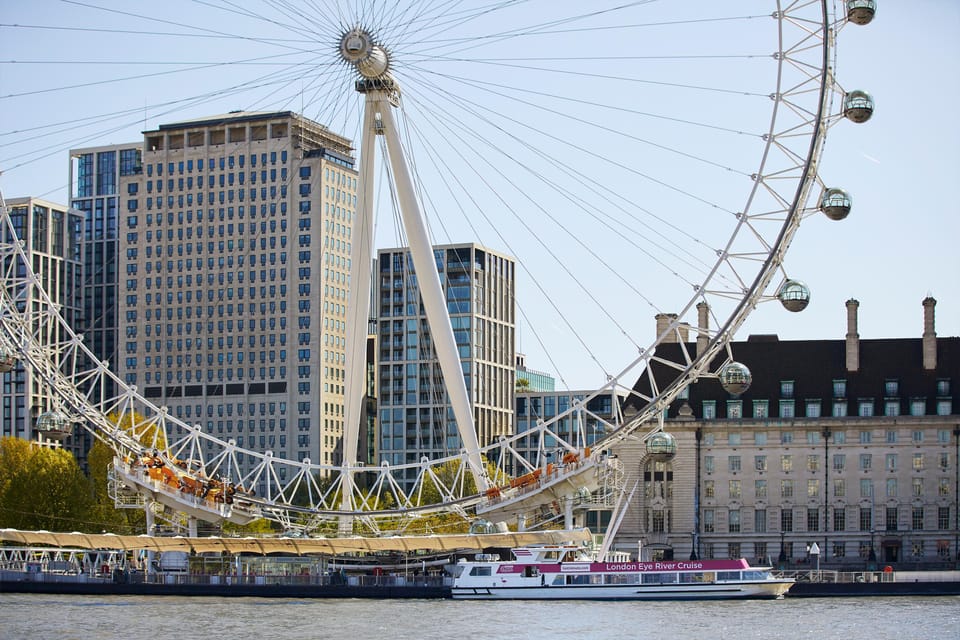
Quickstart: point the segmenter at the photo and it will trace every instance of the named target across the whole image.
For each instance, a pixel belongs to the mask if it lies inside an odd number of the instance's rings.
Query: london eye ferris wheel
[[[0,238],[0,371],[28,369],[50,395],[37,427],[56,434],[77,423],[116,449],[114,489],[192,518],[243,523],[262,517],[311,532],[339,522],[340,532],[412,531],[431,514],[444,513],[467,522],[506,520],[616,484],[617,461],[600,454],[628,438],[642,438],[652,456],[668,457],[676,447],[664,429],[663,412],[693,379],[714,377],[734,394],[750,384],[750,370],[736,360],[729,343],[754,309],[769,302],[793,313],[804,310],[812,292],[787,270],[786,253],[802,222],[813,216],[841,221],[851,210],[851,195],[817,175],[826,133],[838,121],[868,121],[874,107],[869,93],[841,88],[835,77],[835,38],[843,26],[870,23],[877,6],[870,0],[753,0],[741,3],[472,1],[327,1],[297,7],[267,0],[249,7],[216,1],[168,3],[140,11],[107,4],[65,3],[62,14],[3,26],[19,39],[62,34],[75,62],[99,74],[85,82],[35,72],[4,99],[23,114],[3,135],[4,185],[77,147],[98,145],[143,130],[146,119],[175,119],[228,111],[295,111],[357,144],[345,310],[335,335],[344,353],[338,461],[325,463],[276,455],[179,416],[116,373],[105,355],[94,353],[45,290],[47,282],[3,205]],[[475,423],[478,377],[465,377],[433,246],[473,241],[515,259],[515,331],[530,361],[555,373],[561,387],[580,390],[569,407],[531,421],[527,428],[480,438]],[[457,444],[443,454],[362,462],[357,443],[367,385],[367,324],[379,311],[371,301],[371,267],[378,247],[405,247],[412,265],[430,349],[419,357],[439,371],[439,396]],[[601,416],[590,409],[592,398],[610,394],[634,409]],[[698,345],[669,360],[657,346],[693,336]],[[31,100],[63,95],[57,109],[30,111]],[[604,428],[588,438],[581,427],[587,418]],[[542,456],[547,441],[559,455]]]

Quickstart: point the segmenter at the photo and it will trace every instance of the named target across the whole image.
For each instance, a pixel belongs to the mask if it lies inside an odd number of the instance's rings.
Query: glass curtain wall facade
[[[452,409],[449,404],[409,255],[406,249],[379,250],[377,262],[379,281],[374,290],[378,291],[379,397],[379,461],[393,464],[416,463],[423,457],[433,458],[456,454],[462,447]],[[514,260],[475,244],[434,246],[434,257],[444,290],[481,447],[500,436],[512,433],[515,374],[515,337]],[[416,470],[411,470],[407,482],[414,479]]]

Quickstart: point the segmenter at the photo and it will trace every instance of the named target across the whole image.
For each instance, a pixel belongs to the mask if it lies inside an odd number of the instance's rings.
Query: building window
[[[938,379],[936,385],[937,383],[937,396],[946,396],[950,394],[950,379],[945,378],[943,379]]]
[[[758,499],[765,499],[767,496],[767,480],[755,480],[755,497]]]
[[[781,434],[781,444],[789,444],[793,442],[793,433],[790,431],[782,431]]]
[[[834,497],[840,498],[845,497],[845,479],[841,478],[835,478],[833,481],[833,493]]]
[[[885,459],[885,466],[886,470],[892,472],[897,470],[897,454],[886,454]]]
[[[767,443],[767,432],[754,432],[754,444],[757,446],[765,446]]]
[[[807,444],[814,445],[819,444],[821,435],[819,431],[806,431],[806,438]]]
[[[733,500],[737,500],[741,499],[742,495],[741,480],[730,480],[728,486],[728,491],[729,499]]]
[[[837,401],[835,400],[832,405],[832,417],[846,417],[848,412],[847,407],[847,401]]]
[[[728,432],[728,445],[732,447],[736,447],[741,445],[741,436],[740,432]]]
[[[833,379],[833,398],[842,398],[846,396],[846,379]]]
[[[836,471],[843,471],[845,466],[845,454],[833,454],[833,469]]]
[[[910,415],[915,416],[920,416],[925,415],[926,411],[926,398],[912,398],[910,402]]]
[[[844,542],[833,542],[833,549],[832,553],[834,558],[841,558],[845,557],[845,546],[846,546]]]
[[[765,419],[769,417],[768,400],[754,400],[752,405],[753,413],[753,417],[757,419]]]
[[[807,498],[815,498],[819,497],[820,493],[820,483],[819,479],[807,479]]]
[[[899,395],[899,387],[897,379],[888,379],[885,381],[884,388],[885,396],[891,397]]]
[[[912,493],[913,497],[918,498],[923,498],[923,478],[912,478]]]
[[[793,400],[779,400],[779,410],[780,418],[786,419],[790,419],[795,417],[795,404]]]
[[[897,478],[888,478],[886,481],[886,496],[889,498],[896,498],[898,495],[898,482]]]
[[[703,401],[702,408],[702,414],[704,420],[712,420],[716,418],[716,402],[711,400],[712,401]]]
[[[782,532],[793,532],[793,515],[792,510],[788,508],[783,508],[785,509],[781,509],[781,526],[780,528]]]
[[[727,419],[740,419],[743,417],[742,410],[742,400],[727,400]]]
[[[860,479],[860,498],[873,498],[873,488],[872,481],[866,478]]]
[[[756,455],[755,458],[755,471],[763,472],[767,470],[767,460],[766,455]]]
[[[858,415],[861,417],[869,417],[873,416],[874,412],[874,404],[872,399],[859,399],[858,402]]]
[[[705,480],[704,483],[704,494],[705,498],[715,498],[715,484],[713,480]]]
[[[728,456],[728,470],[733,473],[741,472],[741,458],[738,454],[737,456]]]
[[[845,517],[846,511],[841,508],[833,510],[833,531],[838,532],[845,531]]]
[[[945,452],[938,452],[938,467],[941,472],[946,472],[949,468],[949,453]]]
[[[859,454],[859,468],[864,471],[868,471],[872,469],[872,454]]]
[[[898,509],[895,507],[887,507],[885,510],[885,527],[886,531],[898,531]]]
[[[793,498],[793,480],[781,480],[781,498]]]
[[[859,530],[862,532],[870,532],[873,528],[872,508],[868,507],[861,507],[859,510]]]
[[[938,496],[943,497],[950,497],[950,482],[949,478],[939,478],[938,483]]]
[[[950,540],[937,540],[937,556],[941,559],[950,559]]]
[[[733,533],[739,533],[741,530],[741,514],[739,510],[735,509],[731,509],[728,513],[728,532]]]
[[[740,543],[728,543],[727,557],[733,559],[738,559],[742,557],[741,552],[741,547]]]
[[[922,471],[924,468],[924,453],[914,453],[912,459],[912,466],[915,471]]]
[[[806,417],[811,418],[819,418],[821,415],[821,404],[820,400],[806,400]]]
[[[817,472],[819,469],[819,455],[813,454],[807,456],[807,467],[808,471],[813,472]]]
[[[765,533],[767,529],[767,513],[765,509],[756,509],[754,513],[755,519],[754,525],[755,533]]]
[[[888,444],[895,444],[897,441],[897,430],[887,430],[885,433],[885,439]]]
[[[872,437],[872,433],[869,431],[859,431],[859,442],[862,444],[870,444]]]
[[[714,456],[704,456],[704,471],[707,473],[712,473],[714,470]]]
[[[937,517],[938,519],[938,530],[951,530],[950,507],[938,507]]]
[[[703,516],[703,527],[705,533],[711,533],[715,532],[715,524],[714,509],[704,509]]]
[[[952,415],[952,400],[948,399],[937,399],[937,415],[943,416]]]
[[[788,472],[792,471],[793,466],[792,463],[792,454],[782,454],[781,457],[781,470],[788,473]]]
[[[900,404],[899,400],[884,400],[884,416],[900,416]]]
[[[916,444],[922,444],[924,437],[924,432],[921,430],[914,430],[912,433],[912,442]]]
[[[819,516],[819,512],[818,508],[807,508],[807,531],[811,532],[815,532],[820,530],[819,524],[820,524]]]

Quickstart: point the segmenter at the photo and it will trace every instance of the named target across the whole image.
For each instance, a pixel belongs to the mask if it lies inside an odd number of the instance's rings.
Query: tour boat
[[[452,595],[453,599],[575,599],[608,600],[762,599],[781,598],[790,588],[795,580],[774,577],[769,567],[751,567],[746,560],[712,560],[596,562],[583,554],[580,547],[573,545],[539,545],[512,549],[514,560],[504,561],[492,554],[478,554],[474,560],[462,560],[448,568],[454,576]]]

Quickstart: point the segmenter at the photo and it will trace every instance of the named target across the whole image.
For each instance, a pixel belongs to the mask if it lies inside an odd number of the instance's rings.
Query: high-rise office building
[[[378,252],[378,283],[379,405],[379,455],[382,462],[397,464],[418,462],[422,457],[435,458],[457,453],[462,446],[453,413],[448,402],[425,313],[422,306],[408,249],[385,249]],[[443,287],[481,446],[491,443],[499,436],[513,434],[513,405],[515,378],[515,263],[513,259],[473,243],[434,246],[434,256]],[[412,469],[408,482],[416,476]]]
[[[123,283],[119,297],[117,369],[124,381],[183,421],[245,448],[317,463],[338,464],[344,415],[345,328],[351,232],[356,206],[357,179],[350,141],[293,112],[235,112],[223,115],[163,125],[144,134],[141,174],[120,177],[118,276]]]
[[[27,196],[6,201],[15,236],[2,238],[4,243],[12,243],[18,238],[25,243],[24,249],[34,272],[40,279],[39,284],[49,297],[49,303],[58,307],[59,311],[68,323],[76,323],[81,313],[81,215],[66,206]],[[0,374],[0,405],[3,409],[0,435],[36,439],[35,427],[37,418],[44,413],[61,409],[48,386],[30,367],[21,363],[8,372]],[[23,298],[18,300],[24,309],[41,310],[47,308],[31,288]],[[48,324],[44,329],[49,343],[64,342],[68,336],[52,334],[60,329]],[[64,447],[81,454],[76,437],[65,440]],[[10,230],[2,229],[0,233],[8,234]],[[50,354],[50,358],[57,358],[57,354]]]

